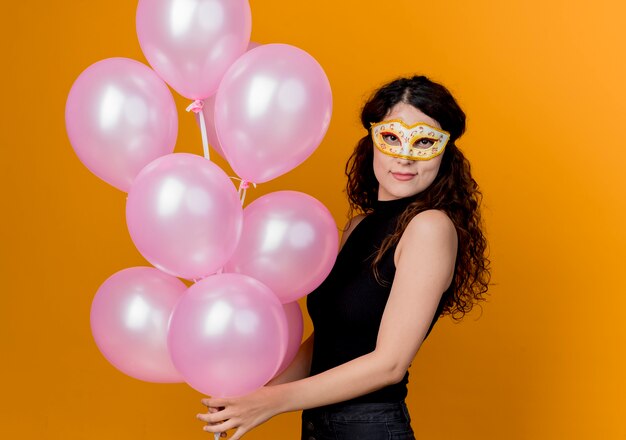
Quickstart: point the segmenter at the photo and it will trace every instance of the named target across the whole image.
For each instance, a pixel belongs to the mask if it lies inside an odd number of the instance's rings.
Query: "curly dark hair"
[[[449,91],[443,86],[432,81],[424,76],[414,76],[409,78],[399,78],[379,88],[364,105],[361,115],[361,121],[368,134],[361,138],[346,165],[347,185],[346,189],[350,205],[350,218],[356,212],[370,214],[378,197],[379,184],[373,170],[373,144],[370,131],[371,124],[382,121],[395,105],[402,102],[411,105],[438,122],[450,135],[437,176],[431,185],[419,193],[399,218],[395,231],[384,240],[372,263],[375,276],[379,283],[378,265],[386,252],[398,243],[403,232],[413,217],[426,210],[435,209],[445,212],[454,223],[458,237],[458,246],[453,281],[442,297],[441,315],[449,315],[459,321],[477,303],[484,300],[491,278],[490,261],[487,255],[487,241],[484,234],[480,210],[482,195],[476,182],[472,177],[469,162],[454,142],[465,132],[465,114]]]

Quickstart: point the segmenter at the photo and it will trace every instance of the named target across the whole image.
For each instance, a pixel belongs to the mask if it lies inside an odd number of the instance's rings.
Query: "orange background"
[[[571,1],[512,0],[508,1],[300,1],[252,0],[253,41],[289,43],[308,51],[324,66],[334,92],[334,113],[328,134],[313,156],[289,174],[249,191],[248,201],[274,190],[287,189],[307,192],[325,203],[342,226],[346,219],[343,166],[356,140],[364,133],[358,123],[358,109],[372,89],[401,74],[423,73],[449,86],[468,115],[468,132],[460,141],[485,195],[484,207],[494,273],[490,300],[457,325],[447,318],[440,321],[412,364],[409,403],[418,439],[625,439],[626,428],[621,420],[626,408],[625,291],[622,280],[626,239],[626,135],[624,119],[626,112],[626,35],[623,30],[626,5],[619,0]],[[146,264],[129,239],[124,218],[125,195],[92,175],[78,160],[67,139],[64,126],[64,103],[73,81],[89,65],[107,57],[122,56],[145,61],[136,38],[134,23],[136,2],[127,0],[49,2],[40,1],[8,2],[1,17],[3,107],[0,111],[2,213],[0,226],[2,289],[0,312],[2,386],[0,437],[14,439],[210,439],[194,416],[201,410],[200,395],[185,385],[157,385],[134,380],[115,370],[99,353],[89,331],[89,310],[94,293],[108,276],[123,268]],[[298,438],[299,413],[281,415],[247,435],[247,439]],[[183,112],[187,102],[177,96],[180,128],[176,150],[201,154],[200,134],[191,116]]]

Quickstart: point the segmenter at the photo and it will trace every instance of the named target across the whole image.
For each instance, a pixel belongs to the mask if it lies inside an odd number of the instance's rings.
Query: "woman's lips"
[[[416,174],[410,173],[393,173],[392,171],[392,175],[396,180],[405,181],[411,180],[415,175]]]

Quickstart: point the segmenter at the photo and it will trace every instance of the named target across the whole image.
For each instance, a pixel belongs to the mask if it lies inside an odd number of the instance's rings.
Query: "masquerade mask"
[[[450,134],[445,131],[420,122],[408,127],[401,119],[395,119],[372,124],[371,129],[372,137],[374,145],[383,153],[395,157],[412,160],[429,160],[441,154],[449,140]]]

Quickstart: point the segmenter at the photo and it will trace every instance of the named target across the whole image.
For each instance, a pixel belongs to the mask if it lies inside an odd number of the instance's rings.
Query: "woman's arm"
[[[376,347],[374,351],[323,373],[296,381],[263,388],[243,397],[228,399],[205,399],[204,403],[211,407],[225,407],[221,412],[199,416],[203,420],[211,423],[224,422],[204,429],[213,432],[222,432],[229,429],[238,428],[232,439],[239,439],[244,433],[273,416],[282,412],[318,407],[355,398],[401,380],[418,350],[431,322],[441,296],[452,280],[457,246],[456,230],[450,219],[441,211],[429,210],[417,215],[407,227],[396,251],[396,273],[389,298],[381,322]]]
[[[271,380],[266,386],[273,386],[302,379],[310,375],[313,348],[314,334],[313,332],[301,345],[294,359],[287,369],[285,369],[282,373]]]

